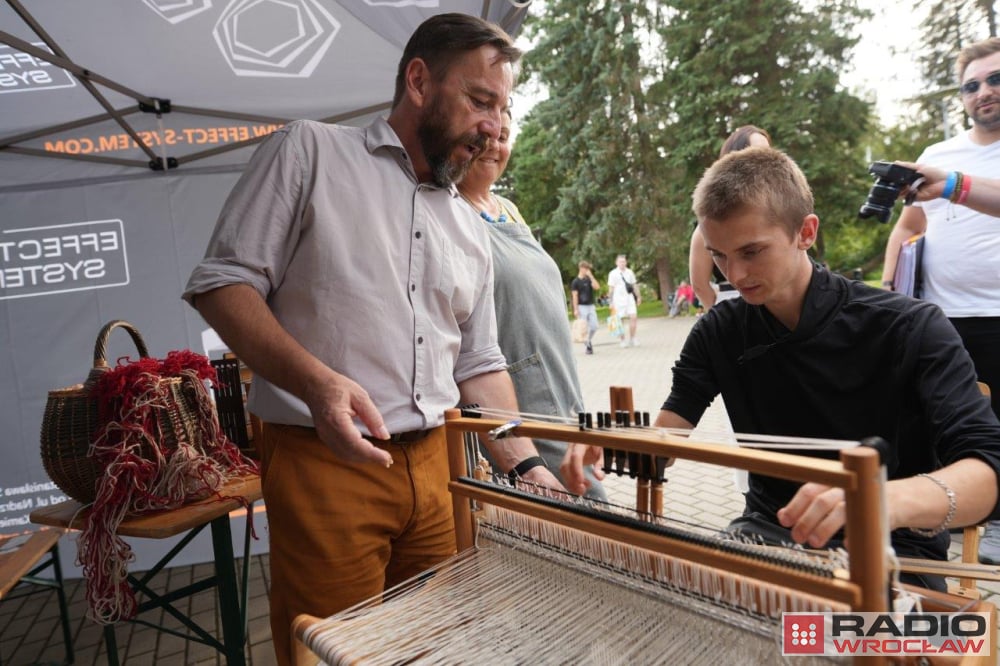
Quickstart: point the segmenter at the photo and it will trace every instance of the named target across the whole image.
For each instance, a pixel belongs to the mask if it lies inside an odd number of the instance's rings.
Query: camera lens
[[[879,179],[872,187],[865,204],[860,208],[858,216],[863,219],[875,217],[882,223],[887,223],[892,214],[894,203],[902,188],[896,184]]]
[[[858,214],[859,218],[864,219],[875,217],[882,223],[887,223],[892,213],[892,209],[884,207],[884,206],[872,205],[867,202],[860,208]]]

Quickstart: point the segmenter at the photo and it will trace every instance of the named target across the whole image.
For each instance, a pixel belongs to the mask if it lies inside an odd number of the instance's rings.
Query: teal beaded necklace
[[[498,218],[495,219],[484,210],[480,212],[480,216],[489,223],[494,224],[501,224],[507,222],[507,217],[506,212],[501,212]]]
[[[509,219],[504,205],[497,198],[496,200],[501,213],[496,219],[484,210],[480,210],[479,213],[480,217],[490,224],[501,224],[506,223]],[[478,207],[463,194],[461,194],[462,198],[474,208]]]

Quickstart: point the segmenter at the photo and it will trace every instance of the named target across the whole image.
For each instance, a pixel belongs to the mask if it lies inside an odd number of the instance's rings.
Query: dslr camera
[[[912,185],[922,178],[921,174],[914,169],[890,162],[876,161],[869,166],[869,173],[878,176],[868,195],[867,199],[858,212],[859,218],[864,219],[875,217],[882,223],[887,223],[891,216],[894,204],[903,188],[908,185]],[[909,197],[907,203],[911,203]]]

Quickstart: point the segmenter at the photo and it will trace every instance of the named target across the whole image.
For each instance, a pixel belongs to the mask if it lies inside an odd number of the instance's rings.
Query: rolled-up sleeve
[[[196,296],[230,284],[249,284],[266,298],[281,280],[296,245],[300,229],[303,175],[294,123],[273,133],[255,152],[246,170],[231,193],[217,222],[204,257],[192,273],[181,297],[191,304]]]

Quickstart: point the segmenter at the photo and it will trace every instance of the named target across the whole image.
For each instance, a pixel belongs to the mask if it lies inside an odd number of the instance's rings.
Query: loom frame
[[[466,438],[468,432],[487,438],[489,431],[506,424],[505,420],[465,416],[457,408],[444,412],[457,545],[459,552],[475,547],[476,516],[483,510],[473,511],[473,502],[501,507],[544,520],[757,581],[831,601],[859,612],[887,612],[890,608],[890,587],[884,475],[877,450],[862,445],[841,450],[839,461],[697,441],[653,429],[582,429],[571,426],[523,421],[508,435],[596,445],[660,457],[675,458],[736,468],[793,481],[819,483],[844,489],[847,517],[844,531],[850,563],[847,575],[827,578],[751,558],[604,521],[517,497],[469,483]],[[307,645],[307,631],[324,621],[309,615],[299,615],[293,623],[297,665],[314,664],[316,656]],[[954,610],[952,596],[922,590],[931,611]],[[927,663],[986,664],[991,657],[935,658]],[[994,655],[997,649],[995,607],[977,601],[966,607],[993,612]],[[889,657],[855,657],[855,664],[893,664]],[[650,491],[651,505],[658,500],[655,487]]]
[[[505,495],[502,491],[485,490],[462,483],[467,467],[464,438],[466,432],[486,437],[488,432],[506,423],[502,420],[463,416],[460,410],[446,410],[445,419],[457,543],[459,552],[474,546],[474,522],[469,499],[491,504],[664,554],[765,582],[795,589],[844,604],[857,611],[884,612],[889,609],[888,564],[885,557],[884,488],[878,451],[860,446],[842,450],[838,461],[696,441],[664,433],[635,429],[584,430],[565,425],[522,422],[509,435],[595,445],[661,457],[682,459],[737,468],[793,481],[820,483],[844,489],[847,517],[845,533],[850,559],[849,578],[825,578],[807,573],[793,571],[746,557],[631,529]]]

